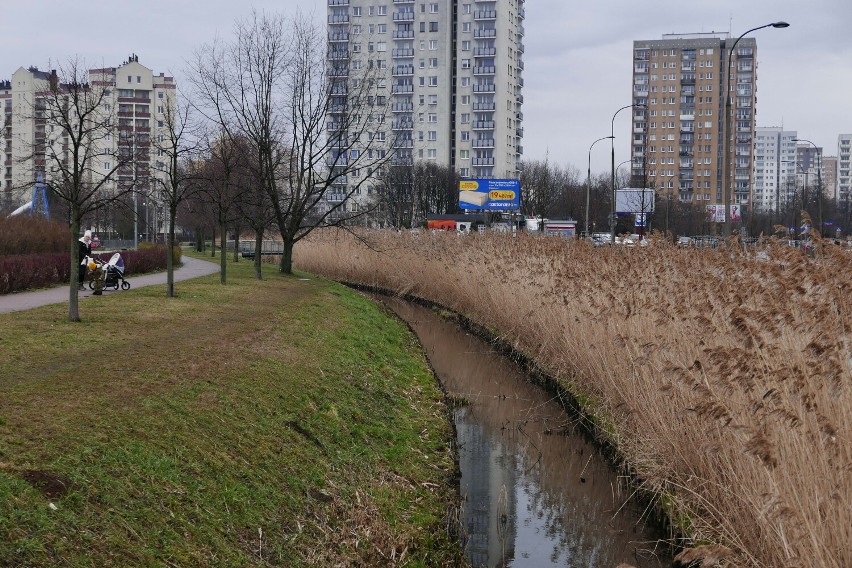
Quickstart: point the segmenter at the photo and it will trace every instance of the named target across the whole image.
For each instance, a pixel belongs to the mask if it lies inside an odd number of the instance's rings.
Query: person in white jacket
[[[91,256],[92,246],[91,248],[92,238],[91,230],[86,230],[83,237],[79,238],[79,249],[78,282],[78,290],[83,290],[87,268],[86,257]]]

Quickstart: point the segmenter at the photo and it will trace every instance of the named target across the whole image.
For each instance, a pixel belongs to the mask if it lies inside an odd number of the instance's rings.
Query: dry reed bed
[[[583,243],[527,236],[367,232],[356,237],[342,232],[326,232],[303,242],[296,250],[296,266],[338,280],[378,286],[439,302],[494,330],[588,400],[592,411],[609,425],[612,441],[695,543],[723,543],[730,551],[729,564],[759,566],[852,567],[852,448],[850,444],[852,397],[852,254],[835,247],[820,248],[813,259],[797,250],[769,245],[767,260],[739,252],[681,249],[663,245],[641,248],[594,248]]]

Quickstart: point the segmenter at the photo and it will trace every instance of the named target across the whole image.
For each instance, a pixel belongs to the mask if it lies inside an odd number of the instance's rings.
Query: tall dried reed
[[[496,331],[587,400],[591,410],[606,426],[607,434],[693,543],[719,543],[730,549],[732,565],[852,567],[852,417],[852,254],[834,246],[818,247],[813,255],[769,243],[760,255],[753,251],[681,249],[659,244],[644,248],[594,248],[585,243],[529,236],[370,232],[355,236],[340,231],[317,234],[296,247],[296,267],[336,279],[381,287],[439,302]]]

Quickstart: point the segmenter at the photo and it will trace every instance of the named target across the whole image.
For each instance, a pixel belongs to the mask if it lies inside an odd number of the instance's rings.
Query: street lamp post
[[[736,46],[743,37],[752,32],[769,27],[778,28],[785,28],[789,26],[788,22],[779,21],[749,29],[738,37],[734,42],[729,51],[725,71],[726,78],[725,83],[725,126],[723,142],[724,157],[722,174],[723,192],[725,213],[724,230],[725,236],[729,236],[731,232],[730,206],[732,189],[731,185],[730,148],[732,129],[731,91],[730,93],[732,59]]]
[[[611,163],[612,167],[611,174],[611,193],[610,234],[610,243],[615,243],[616,216],[616,181],[615,179],[616,173],[614,143],[614,122],[618,113],[628,108],[646,108],[646,105],[636,104],[630,104],[619,108],[613,115],[611,122]]]
[[[603,140],[615,138],[612,135],[603,137],[596,140],[590,145],[588,159],[588,167],[587,188],[586,195],[585,218],[585,237],[589,238],[589,221],[590,199],[591,177],[591,152],[594,145]]]
[[[821,161],[822,154],[821,149],[813,142],[809,140],[800,138],[794,138],[793,142],[805,142],[812,145],[816,151],[817,159],[818,191],[818,217],[820,236],[821,238],[823,235],[823,217],[822,208],[823,190],[821,177],[822,159]],[[803,207],[806,211],[806,205],[803,201]]]
[[[801,195],[802,202],[801,209],[806,210],[807,195],[808,175],[808,170],[801,165],[796,161],[781,160],[782,163],[794,164],[794,165],[799,171],[803,176],[803,183]],[[795,215],[794,213],[792,221],[795,222]]]

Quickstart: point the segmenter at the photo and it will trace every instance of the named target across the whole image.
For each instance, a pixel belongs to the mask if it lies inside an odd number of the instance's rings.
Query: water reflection
[[[474,567],[530,567],[559,566],[612,568],[623,562],[639,567],[668,566],[671,562],[655,543],[662,535],[652,533],[642,520],[642,510],[621,491],[618,477],[594,448],[579,435],[573,435],[573,423],[560,406],[539,388],[528,383],[519,369],[509,360],[493,352],[487,344],[434,314],[431,310],[396,299],[377,297],[413,326],[437,374],[450,395],[471,402],[454,413],[459,438],[463,527],[466,531],[466,554]]]

